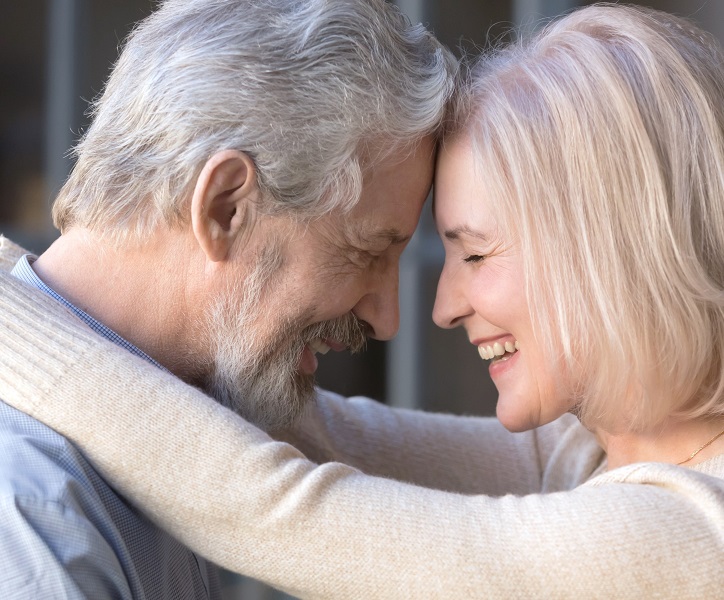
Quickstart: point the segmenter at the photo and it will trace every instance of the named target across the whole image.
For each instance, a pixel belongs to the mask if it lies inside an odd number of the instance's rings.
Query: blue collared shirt
[[[65,598],[118,599],[216,600],[220,598],[216,569],[147,520],[111,488],[67,439],[33,418],[0,401],[0,598],[45,599]],[[40,280],[25,255],[15,266],[13,275],[42,290],[69,308],[95,331],[122,347],[162,368],[159,364],[129,342],[62,297]],[[103,402],[101,389],[97,401]]]

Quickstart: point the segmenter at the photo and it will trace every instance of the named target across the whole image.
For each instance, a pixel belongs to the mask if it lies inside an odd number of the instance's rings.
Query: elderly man
[[[77,165],[54,204],[54,220],[63,234],[41,257],[22,256],[12,273],[70,309],[100,335],[206,392],[266,430],[289,425],[313,397],[317,351],[361,348],[367,336],[388,340],[397,330],[397,269],[399,256],[414,230],[431,182],[435,139],[451,89],[455,65],[450,55],[422,27],[411,27],[393,6],[382,0],[311,0],[301,3],[276,0],[167,0],[132,33],[94,110],[94,122],[76,148]],[[0,519],[1,597],[180,598],[219,597],[213,569],[130,507],[62,436],[0,402],[0,477],[3,500]],[[2,332],[8,344],[13,332]]]

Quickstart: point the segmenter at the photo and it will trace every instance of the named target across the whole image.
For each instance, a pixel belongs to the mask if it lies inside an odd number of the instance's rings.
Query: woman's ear
[[[200,247],[210,261],[217,262],[225,260],[239,236],[243,235],[251,221],[255,205],[259,197],[254,161],[245,153],[233,150],[224,150],[213,155],[205,164],[197,180],[191,202],[191,221],[193,233]]]

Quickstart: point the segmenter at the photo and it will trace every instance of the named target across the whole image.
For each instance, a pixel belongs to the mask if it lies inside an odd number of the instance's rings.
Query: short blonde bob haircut
[[[724,57],[716,40],[686,20],[653,10],[605,3],[582,8],[550,24],[532,38],[489,53],[474,67],[459,99],[452,137],[462,133],[472,138],[481,181],[493,202],[498,223],[520,243],[534,326],[553,357],[559,355],[577,396],[580,419],[589,427],[635,431],[654,426],[667,416],[689,419],[724,415]]]

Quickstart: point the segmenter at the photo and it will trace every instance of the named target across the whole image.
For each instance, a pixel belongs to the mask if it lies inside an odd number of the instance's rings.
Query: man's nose
[[[370,329],[370,337],[383,341],[392,339],[396,334],[399,328],[399,319],[398,274],[396,270],[393,276],[385,277],[378,287],[364,295],[353,309],[355,316],[369,325]]]

